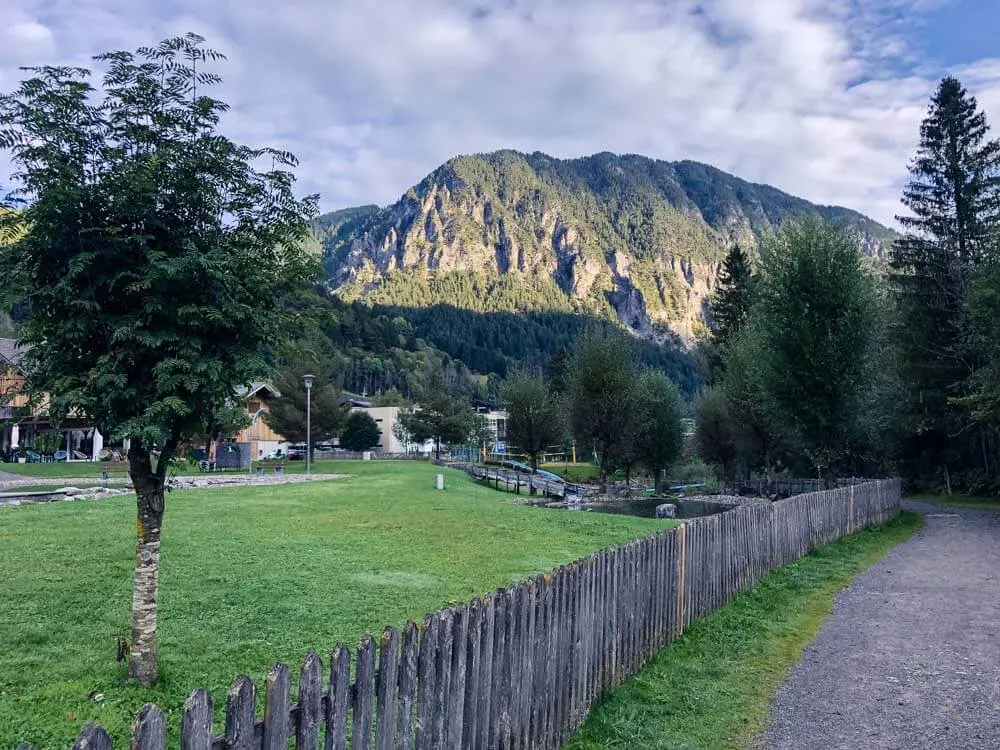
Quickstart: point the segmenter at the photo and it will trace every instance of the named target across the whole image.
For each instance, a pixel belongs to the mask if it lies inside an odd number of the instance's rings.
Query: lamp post
[[[307,475],[311,475],[311,391],[315,378],[309,373],[304,376],[304,382],[307,394],[307,443],[306,466],[306,471]]]

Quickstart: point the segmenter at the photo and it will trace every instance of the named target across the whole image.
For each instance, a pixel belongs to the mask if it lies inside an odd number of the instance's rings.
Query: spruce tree
[[[965,395],[966,384],[981,358],[970,342],[966,309],[969,284],[979,265],[996,256],[997,228],[1000,224],[1000,142],[988,138],[987,118],[957,79],[948,76],[941,81],[922,123],[917,154],[910,165],[911,179],[903,192],[903,202],[912,215],[896,217],[907,233],[893,248],[891,260],[901,323],[898,333],[902,376],[910,391],[907,431],[910,435],[905,458],[916,466],[929,464],[942,470],[946,483],[950,485],[949,463],[969,454],[968,417],[955,400]]]
[[[717,287],[712,303],[715,342],[721,351],[742,327],[748,316],[752,302],[753,294],[751,269],[749,259],[737,244],[729,251],[719,275]]]

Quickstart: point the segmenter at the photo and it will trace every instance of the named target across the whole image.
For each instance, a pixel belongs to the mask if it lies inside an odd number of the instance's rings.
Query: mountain
[[[577,313],[618,322],[642,338],[662,342],[680,339],[690,342],[709,314],[707,299],[713,289],[721,261],[730,245],[738,242],[753,253],[761,238],[790,218],[810,213],[855,230],[866,253],[882,255],[894,232],[859,213],[845,208],[816,205],[766,185],[754,184],[707,165],[689,161],[666,162],[639,156],[604,153],[566,161],[538,153],[500,152],[454,158],[438,168],[389,207],[364,206],[321,216],[314,224],[315,237],[322,246],[330,286],[342,299],[401,308],[422,308],[440,304],[480,313],[513,312]]]

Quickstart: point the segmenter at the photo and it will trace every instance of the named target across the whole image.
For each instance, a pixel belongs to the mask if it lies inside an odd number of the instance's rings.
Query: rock
[[[667,503],[656,506],[656,518],[676,518],[677,508],[675,504],[670,503]]]

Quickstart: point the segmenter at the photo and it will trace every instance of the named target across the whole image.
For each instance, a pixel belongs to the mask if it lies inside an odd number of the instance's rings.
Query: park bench
[[[257,475],[265,475],[267,468],[272,468],[274,474],[281,475],[284,473],[285,460],[262,460],[257,462]]]
[[[128,466],[108,464],[102,464],[99,475],[102,487],[107,487],[110,480],[121,478],[127,482],[129,477]]]

